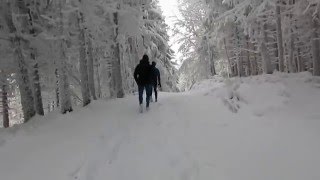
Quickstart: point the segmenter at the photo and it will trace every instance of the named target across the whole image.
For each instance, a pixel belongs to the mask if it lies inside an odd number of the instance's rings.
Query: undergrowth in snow
[[[206,96],[212,96],[222,101],[232,112],[237,113],[240,108],[248,108],[257,116],[261,116],[265,113],[275,111],[279,111],[289,103],[291,94],[302,96],[308,98],[309,94],[293,94],[298,92],[294,92],[291,86],[297,87],[301,86],[310,88],[314,90],[320,87],[320,78],[312,76],[309,72],[304,72],[302,73],[292,74],[280,73],[276,73],[272,75],[264,75],[245,78],[238,78],[224,79],[218,76],[198,83],[191,89],[191,92],[202,92]]]

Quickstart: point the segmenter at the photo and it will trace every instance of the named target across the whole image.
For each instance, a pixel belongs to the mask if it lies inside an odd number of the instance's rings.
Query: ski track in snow
[[[138,113],[137,97],[130,96],[124,99],[97,102],[66,116],[52,114],[46,117],[52,121],[35,120],[32,124],[23,125],[19,131],[15,129],[9,132],[1,132],[5,135],[0,140],[1,144],[0,149],[0,175],[6,180],[30,179],[35,180],[106,180],[204,180],[208,179],[231,180],[246,180],[250,179],[265,180],[309,180],[320,179],[319,169],[320,165],[320,140],[320,115],[313,107],[319,107],[320,97],[319,88],[309,83],[301,83],[295,84],[294,80],[279,80],[266,78],[266,82],[261,84],[243,82],[234,90],[241,97],[237,103],[241,106],[236,113],[231,111],[224,101],[229,98],[223,83],[186,93],[160,93],[159,102],[151,104],[151,110],[142,114]],[[269,94],[265,98],[257,94],[253,94],[252,86],[256,87],[260,94]],[[262,100],[263,104],[259,105]]]

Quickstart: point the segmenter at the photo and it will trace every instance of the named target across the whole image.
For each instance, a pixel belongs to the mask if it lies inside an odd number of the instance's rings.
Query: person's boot
[[[139,106],[139,112],[142,113],[143,113],[143,105],[141,103]]]

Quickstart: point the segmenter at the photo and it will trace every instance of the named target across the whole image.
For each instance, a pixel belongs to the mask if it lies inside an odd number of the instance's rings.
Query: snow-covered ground
[[[284,74],[267,75],[241,79],[224,80],[220,78],[211,79],[195,85],[191,91],[186,93],[160,93],[159,103],[153,103],[150,111],[143,114],[138,114],[137,97],[128,97],[124,99],[108,101],[98,101],[85,108],[81,108],[68,115],[61,115],[53,113],[43,118],[36,118],[28,124],[8,130],[0,130],[0,180],[7,180],[107,180],[207,180],[211,179],[222,180],[320,180],[320,80],[312,77],[306,73],[290,75]]]

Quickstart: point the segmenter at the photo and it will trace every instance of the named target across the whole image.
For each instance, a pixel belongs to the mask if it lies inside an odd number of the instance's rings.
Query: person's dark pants
[[[139,104],[141,105],[143,102],[143,93],[145,89],[146,92],[146,107],[149,107],[150,97],[151,97],[152,89],[151,85],[147,84],[148,85],[138,85],[139,97]]]
[[[157,84],[153,84],[152,86],[151,93],[151,98],[152,96],[152,89],[153,89],[155,96],[155,101],[157,101],[158,94],[157,89]]]

